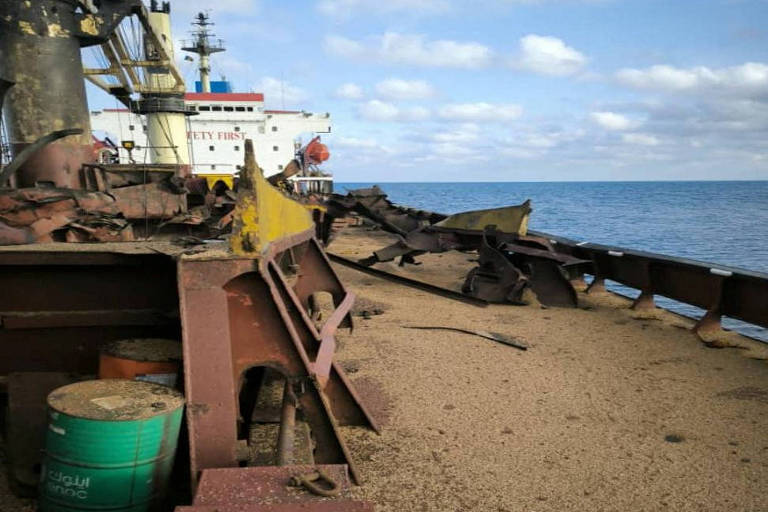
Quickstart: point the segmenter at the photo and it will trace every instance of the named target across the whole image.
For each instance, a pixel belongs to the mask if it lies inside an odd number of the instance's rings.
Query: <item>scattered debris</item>
[[[481,330],[473,330],[469,329],[443,326],[401,326],[404,328],[410,329],[433,330],[445,330],[459,332],[477,336],[494,341],[523,350],[527,350],[528,346],[519,341],[513,339],[505,335]]]

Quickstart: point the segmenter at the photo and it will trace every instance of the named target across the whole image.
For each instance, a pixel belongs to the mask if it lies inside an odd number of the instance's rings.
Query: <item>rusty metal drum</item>
[[[99,370],[98,375],[100,379],[119,378],[152,382],[172,387],[176,386],[182,355],[181,343],[176,340],[166,339],[141,338],[120,340],[108,344],[100,349]]]
[[[56,389],[48,397],[49,417],[41,479],[39,511],[67,512],[88,510],[141,511],[155,510],[165,495],[175,455],[184,404],[183,395],[168,387],[146,382],[118,379],[79,382]]]

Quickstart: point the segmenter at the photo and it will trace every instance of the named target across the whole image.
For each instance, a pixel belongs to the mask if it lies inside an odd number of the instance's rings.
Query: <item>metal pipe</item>
[[[297,398],[294,392],[289,378],[286,378],[283,396],[280,425],[278,439],[278,466],[284,466],[293,464],[294,460],[295,428],[296,410]]]
[[[390,273],[363,265],[335,254],[326,252],[326,254],[331,261],[368,274],[400,284],[438,295],[450,299],[466,303],[480,307],[488,307],[488,301],[448,289],[440,287],[412,279],[399,275]]]

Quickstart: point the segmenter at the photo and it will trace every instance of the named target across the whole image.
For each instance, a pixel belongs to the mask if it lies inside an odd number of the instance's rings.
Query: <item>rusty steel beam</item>
[[[348,464],[354,481],[361,481],[337,427],[341,425],[361,425],[378,428],[339,366],[324,354],[336,344],[329,337],[339,325],[350,325],[350,295],[333,272],[319,245],[310,231],[275,240],[261,259],[181,257],[178,263],[178,277],[184,350],[185,388],[188,404],[187,414],[190,436],[190,462],[193,482],[202,469],[237,466],[239,398],[246,371],[256,367],[267,367],[278,371],[297,389],[298,408],[311,428],[316,443],[315,460],[321,464]],[[319,291],[332,295],[336,309],[319,332],[310,316],[310,297]],[[283,266],[299,270],[289,278]]]
[[[171,257],[158,254],[117,254],[105,252],[71,251],[49,251],[3,248],[0,252],[0,288],[4,291],[0,298],[0,376],[16,371],[34,371],[96,373],[99,348],[102,344],[119,339],[153,337],[180,338],[175,271],[175,263]]]
[[[81,135],[61,139],[36,150],[17,172],[17,184],[21,187],[33,187],[40,183],[75,189],[85,188],[80,169],[82,164],[95,161],[80,48],[104,42],[123,18],[141,5],[140,0],[102,0],[97,14],[78,9],[77,2],[63,2],[56,0],[40,0],[33,2],[18,0],[0,1],[0,76],[15,83],[2,107],[14,157],[36,141],[52,132],[63,129],[81,129]]]
[[[720,329],[721,316],[726,316],[768,329],[768,274],[733,267],[674,257],[648,252],[577,241],[544,233],[534,234],[550,239],[557,250],[592,262],[594,279],[591,291],[603,289],[606,279],[640,290],[641,294],[634,304],[635,308],[648,308],[652,306],[653,295],[659,295],[704,309],[706,314],[693,329],[700,334]]]
[[[397,283],[441,296],[447,298],[480,307],[488,307],[488,301],[481,299],[469,295],[445,288],[440,287],[398,275],[390,273],[364,265],[332,253],[327,253],[328,258],[332,261],[367,274]]]
[[[216,512],[238,511],[281,512],[371,512],[375,509],[371,502],[354,501],[345,497],[350,487],[350,480],[346,465],[296,465],[294,466],[205,469],[202,473],[200,483],[191,506],[175,508],[177,512],[187,511]],[[328,477],[338,487],[340,499],[328,500],[327,496],[311,492],[307,486],[296,487],[296,480],[319,472]],[[317,487],[322,489],[322,484],[318,483]]]

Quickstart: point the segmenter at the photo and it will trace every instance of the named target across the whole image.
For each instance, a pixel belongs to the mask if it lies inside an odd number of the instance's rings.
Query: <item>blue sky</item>
[[[327,165],[339,181],[523,181],[713,179],[768,179],[768,0],[320,0],[312,1],[220,0],[216,3],[197,1],[171,2],[176,39],[185,38],[195,10],[210,7],[217,35],[225,39],[229,51],[213,57],[214,76],[225,75],[237,90],[265,92],[267,106],[332,112],[334,134],[324,137],[333,154]],[[92,106],[108,106],[110,101],[92,93]],[[181,63],[188,80],[194,80],[194,64]]]

